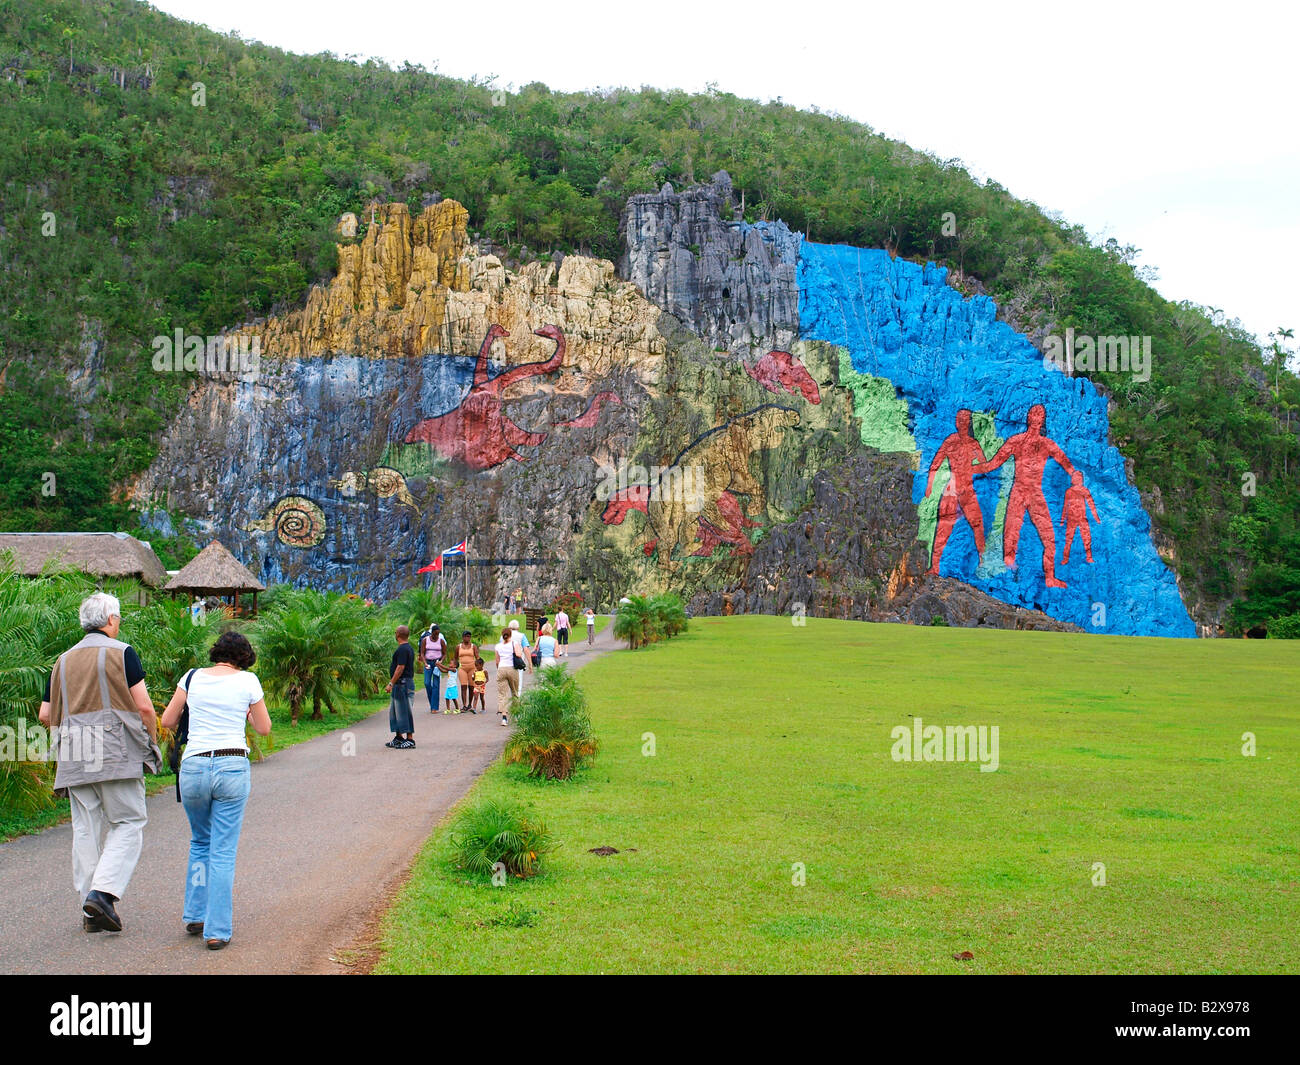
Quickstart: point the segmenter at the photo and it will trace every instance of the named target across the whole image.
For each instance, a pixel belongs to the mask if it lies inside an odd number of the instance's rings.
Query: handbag
[[[518,671],[524,671],[526,668],[526,662],[520,653],[516,649],[516,645],[512,637],[511,643],[512,657],[512,664],[514,669]]]
[[[187,699],[181,712],[168,753],[168,764],[171,771],[177,775],[176,794],[176,802],[181,803],[179,775],[179,769],[181,758],[181,750],[188,741],[189,715]],[[181,685],[187,693],[196,668],[189,671]]]

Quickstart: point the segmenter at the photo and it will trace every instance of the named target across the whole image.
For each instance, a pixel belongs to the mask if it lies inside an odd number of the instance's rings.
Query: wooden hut
[[[265,590],[265,586],[219,542],[213,541],[166,583],[164,589],[172,594],[173,598],[179,593],[197,597],[216,597],[225,599],[237,610],[239,594],[251,592],[253,596],[252,615],[257,612],[257,593]]]
[[[40,533],[0,533],[0,553],[11,552],[15,563],[15,572],[25,577],[35,577],[48,570],[66,569],[85,573],[101,581],[105,579],[135,579],[148,588],[159,588],[166,580],[166,571],[149,544],[124,533],[97,532],[83,533],[44,532]]]

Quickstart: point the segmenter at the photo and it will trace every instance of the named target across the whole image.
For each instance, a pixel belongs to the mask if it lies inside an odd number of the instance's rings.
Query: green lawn
[[[787,617],[696,618],[685,636],[641,651],[611,654],[581,671],[603,748],[595,767],[570,784],[534,784],[516,767],[493,766],[467,798],[501,797],[528,802],[563,844],[541,877],[496,889],[451,867],[448,824],[434,832],[386,923],[379,972],[1298,972],[1300,964],[1300,644],[1287,641],[1188,641],[880,625],[812,619],[795,628]],[[974,763],[893,761],[891,730],[914,714],[935,725],[998,725],[1000,767],[985,773]],[[1255,733],[1258,754],[1242,756],[1244,732]],[[641,753],[646,732],[655,733],[655,756]],[[1106,886],[1093,886],[1097,862],[1105,864]],[[806,868],[806,886],[794,886],[795,862]],[[607,858],[587,853],[602,845],[622,852]]]
[[[275,751],[313,738],[326,732],[351,725],[388,706],[389,695],[381,693],[365,701],[352,700],[348,710],[342,710],[335,716],[323,710],[323,721],[310,721],[310,703],[298,726],[291,725],[289,709],[268,705],[272,723],[272,733],[267,739],[257,738],[264,755],[270,755]],[[46,809],[33,814],[23,814],[0,807],[0,842],[25,834],[33,834],[70,819],[69,801],[62,797]],[[167,772],[157,775],[146,775],[146,791],[150,795],[175,785],[175,774]]]

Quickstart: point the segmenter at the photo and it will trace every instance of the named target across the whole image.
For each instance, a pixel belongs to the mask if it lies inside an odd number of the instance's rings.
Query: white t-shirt
[[[513,640],[507,642],[505,641],[500,642],[495,646],[494,650],[500,657],[498,668],[513,668],[513,655],[515,652],[515,645]]]
[[[250,706],[264,698],[263,689],[256,675],[246,670],[223,676],[213,675],[199,669],[191,678],[188,691],[189,723],[188,741],[183,757],[210,751],[228,749],[248,750],[245,740],[245,725]]]
[[[594,614],[587,614],[586,617],[586,621],[587,627],[592,628],[595,626],[595,618]]]

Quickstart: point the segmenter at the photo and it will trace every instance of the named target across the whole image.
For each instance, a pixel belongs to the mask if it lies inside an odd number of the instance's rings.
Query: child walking
[[[470,707],[472,712],[476,703],[479,711],[485,711],[485,692],[488,679],[483,658],[477,656],[472,680],[473,685],[470,697]]]
[[[444,714],[459,714],[461,709],[458,672],[450,658],[446,658],[441,664],[441,669],[445,676],[444,697]]]

